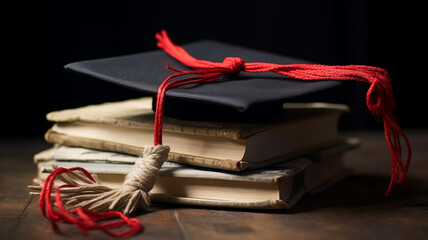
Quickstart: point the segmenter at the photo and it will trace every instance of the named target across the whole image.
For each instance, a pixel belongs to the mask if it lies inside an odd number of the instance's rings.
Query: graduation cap
[[[257,118],[268,118],[281,113],[283,101],[340,85],[339,81],[326,81],[308,82],[295,79],[282,77],[272,72],[249,73],[240,69],[235,69],[229,74],[229,67],[233,67],[234,59],[229,58],[222,62],[227,56],[238,56],[246,62],[264,62],[282,64],[308,63],[301,60],[210,40],[204,40],[183,45],[187,52],[196,58],[219,63],[214,65],[212,71],[205,73],[215,75],[216,71],[226,71],[223,77],[214,76],[215,81],[208,84],[194,84],[183,87],[172,88],[166,92],[163,104],[163,115],[188,120],[231,121],[239,121]],[[200,65],[188,65],[160,50],[137,54],[78,62],[65,65],[66,70],[90,76],[156,96],[159,87],[166,78],[170,76],[172,67],[185,71],[191,71]],[[156,101],[154,101],[154,109],[156,108]],[[212,63],[206,64],[211,68]],[[167,43],[160,42],[161,46]]]
[[[101,228],[106,231],[102,226],[92,223],[98,219],[113,215],[123,218],[120,223],[132,226],[131,230],[122,234],[132,234],[139,231],[134,219],[129,219],[125,216],[137,209],[145,209],[150,203],[148,192],[153,186],[160,168],[168,155],[169,147],[162,144],[162,116],[167,115],[180,118],[196,120],[226,120],[271,117],[280,112],[284,101],[303,95],[338,86],[341,80],[349,80],[366,82],[370,84],[366,99],[367,106],[372,113],[383,120],[386,140],[391,153],[391,180],[386,195],[396,183],[407,183],[406,172],[409,165],[411,152],[409,143],[405,134],[397,124],[394,114],[395,102],[388,73],[383,69],[375,67],[358,65],[332,66],[305,63],[299,60],[259,51],[212,41],[200,41],[188,44],[181,47],[174,44],[167,35],[166,31],[156,34],[160,50],[131,55],[71,63],[65,66],[67,70],[87,75],[154,95],[155,124],[154,145],[145,147],[143,155],[138,158],[133,170],[126,178],[122,189],[110,189],[94,184],[93,188],[84,185],[85,192],[77,187],[75,192],[67,191],[68,203],[98,211],[118,210],[114,212],[97,213],[87,210],[74,210],[81,214],[77,219],[61,217],[66,210],[62,206],[60,213],[49,215],[52,222],[60,221],[77,223],[81,229],[89,226]],[[85,176],[93,180],[85,170],[80,168],[70,169],[57,168],[45,181],[40,199],[42,211],[55,212],[50,204],[50,195],[55,177],[65,172],[82,171]],[[402,164],[400,138],[404,138],[408,152],[405,164]],[[60,197],[57,203],[63,205]]]

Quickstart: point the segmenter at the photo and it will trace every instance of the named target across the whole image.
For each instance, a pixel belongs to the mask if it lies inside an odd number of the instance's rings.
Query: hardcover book
[[[313,103],[289,103],[283,105],[283,114],[279,117],[263,121],[239,122],[220,122],[188,121],[165,117],[163,127],[164,143],[171,147],[168,160],[192,165],[212,168],[238,171],[263,167],[331,146],[340,142],[337,126],[340,116],[348,110],[347,106],[339,104]],[[93,105],[79,108],[52,112],[47,115],[47,119],[56,123],[45,134],[46,140],[51,143],[125,153],[133,155],[140,155],[144,145],[152,145],[154,114],[151,109],[151,98],[145,98]]]
[[[321,191],[330,186],[349,174],[349,170],[344,167],[342,159],[342,154],[359,143],[354,139],[349,139],[346,143],[326,150],[318,151],[307,157],[302,157],[262,169],[242,172],[216,171],[204,168],[191,167],[171,162],[166,162],[161,169],[160,174],[150,194],[152,202],[161,202],[192,205],[238,208],[273,209],[292,207],[305,193],[315,193]],[[52,164],[61,167],[69,168],[79,166],[84,168],[90,172],[96,174],[102,184],[112,188],[120,188],[124,178],[131,169],[136,157],[131,155],[81,148],[61,146],[55,149],[50,149],[35,155],[35,162],[38,167],[38,179],[44,179],[53,169]]]

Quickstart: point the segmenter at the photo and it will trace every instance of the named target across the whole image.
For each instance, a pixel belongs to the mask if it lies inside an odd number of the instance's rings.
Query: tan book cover
[[[284,112],[283,116],[264,122],[237,123],[233,122],[200,122],[186,121],[164,117],[163,134],[164,143],[172,148],[168,160],[182,163],[219,169],[224,169],[237,171],[258,168],[309,153],[315,150],[334,145],[340,141],[337,130],[338,118],[349,109],[345,105],[335,104],[315,103],[301,104],[284,104]],[[45,135],[46,140],[51,143],[125,153],[133,155],[139,155],[145,145],[151,145],[153,141],[153,126],[154,114],[151,109],[151,98],[142,98],[131,100],[94,105],[73,109],[52,112],[47,115],[48,120],[55,122]]]

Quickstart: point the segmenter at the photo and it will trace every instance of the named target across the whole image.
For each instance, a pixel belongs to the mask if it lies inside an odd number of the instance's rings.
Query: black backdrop
[[[217,0],[203,1],[165,1],[39,1],[17,2],[10,6],[3,6],[3,38],[4,43],[2,92],[1,137],[22,136],[41,137],[50,124],[44,118],[49,111],[141,96],[141,93],[108,84],[98,80],[73,75],[63,70],[63,65],[75,61],[127,54],[156,49],[154,33],[165,28],[177,44],[208,38],[282,54],[326,64],[363,64],[386,68],[392,76],[393,87],[398,104],[397,114],[403,128],[418,128],[428,126],[424,117],[426,106],[426,82],[427,33],[428,27],[424,1],[408,0],[404,1],[334,0],[240,1]],[[352,112],[343,119],[341,129],[381,129],[365,107],[365,93],[368,86],[361,83],[352,83],[328,93],[323,94],[312,100],[322,100],[345,103],[351,106]]]

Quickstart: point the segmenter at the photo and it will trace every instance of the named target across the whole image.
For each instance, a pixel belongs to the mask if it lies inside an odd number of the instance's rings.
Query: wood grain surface
[[[413,148],[413,158],[409,172],[410,186],[406,188],[398,187],[388,198],[383,195],[389,182],[389,154],[382,132],[346,132],[346,136],[359,137],[362,141],[362,147],[346,154],[346,164],[355,170],[355,174],[322,193],[315,195],[306,195],[292,210],[270,211],[246,211],[222,209],[194,208],[172,205],[154,205],[146,212],[140,212],[135,216],[142,221],[144,232],[129,239],[200,239],[204,240],[217,239],[374,239],[428,239],[428,130],[414,130],[407,133]],[[52,232],[49,221],[42,216],[37,204],[37,197],[28,196],[27,186],[36,175],[36,167],[32,161],[33,154],[50,146],[42,140],[14,139],[15,140],[0,140],[0,239],[109,239],[110,237],[99,231],[91,231],[85,238],[75,226],[59,224],[62,233],[56,234]]]

